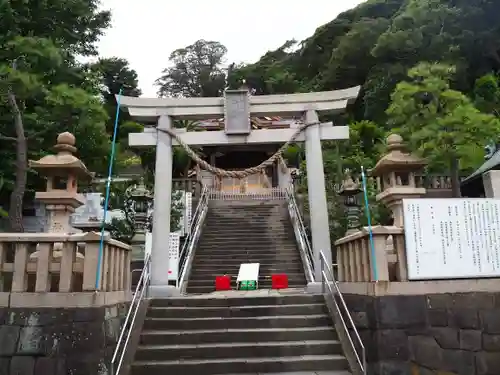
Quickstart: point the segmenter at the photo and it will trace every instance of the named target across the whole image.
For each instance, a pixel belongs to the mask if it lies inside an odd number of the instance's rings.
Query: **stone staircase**
[[[251,375],[277,373],[308,375],[348,375],[348,363],[344,356],[322,295],[295,294],[283,295],[269,290],[264,297],[262,291],[244,293],[234,291],[235,298],[223,294],[217,298],[206,296],[152,300],[143,327],[140,340],[131,369],[131,375],[157,375],[174,374],[191,375],[244,374]]]
[[[214,291],[215,285],[215,277],[226,274],[232,276],[232,288],[236,288],[236,278],[241,263],[260,263],[259,284],[259,289],[271,288],[271,275],[277,273],[287,273],[289,280],[289,288],[306,286],[304,270],[287,208],[286,202],[282,200],[268,200],[266,201],[211,201],[200,239],[197,245],[196,251],[187,286],[187,293],[209,293]]]

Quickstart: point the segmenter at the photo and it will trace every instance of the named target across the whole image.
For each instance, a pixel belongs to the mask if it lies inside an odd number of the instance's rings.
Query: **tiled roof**
[[[490,170],[496,169],[500,164],[500,150],[497,150],[490,159],[489,159],[484,163],[474,172],[466,178],[461,182],[461,185],[467,184],[467,183],[480,177],[485,173]]]
[[[284,119],[278,116],[271,117],[255,117],[251,118],[251,124],[254,129],[271,128],[288,128],[291,123],[299,121],[292,119]],[[214,129],[212,130],[221,129],[224,127],[224,118],[219,118],[221,119],[216,119],[200,121],[197,126],[204,129]]]

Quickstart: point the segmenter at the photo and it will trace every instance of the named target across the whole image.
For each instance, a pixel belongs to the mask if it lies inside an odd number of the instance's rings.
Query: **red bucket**
[[[272,289],[283,289],[288,288],[288,278],[286,274],[274,274],[276,275],[272,275]]]
[[[226,275],[222,276],[216,276],[215,281],[215,290],[218,291],[231,290],[231,280],[230,276]]]

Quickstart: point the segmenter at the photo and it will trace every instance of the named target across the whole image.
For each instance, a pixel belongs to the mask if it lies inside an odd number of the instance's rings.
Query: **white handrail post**
[[[321,286],[322,294],[324,294],[326,293],[326,289],[324,271],[324,256],[321,250],[320,255],[321,274]]]

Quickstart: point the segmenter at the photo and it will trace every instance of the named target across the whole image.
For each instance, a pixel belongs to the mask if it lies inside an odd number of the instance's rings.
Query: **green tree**
[[[176,97],[215,97],[222,96],[226,83],[226,73],[222,66],[227,50],[225,46],[215,41],[198,40],[191,45],[172,52],[169,59],[172,66],[163,70],[162,76],[157,79],[156,83],[159,88],[158,93],[161,97],[169,96]]]
[[[474,102],[477,108],[484,112],[494,114],[495,116],[500,118],[500,81],[498,76],[490,73],[476,79],[474,87]]]
[[[27,159],[45,153],[53,144],[55,138],[50,139],[50,134],[57,133],[69,129],[61,127],[67,124],[68,119],[75,119],[75,113],[66,111],[67,117],[57,118],[48,110],[62,103],[67,108],[69,104],[78,111],[82,109],[79,104],[93,102],[89,96],[84,99],[85,90],[92,88],[87,78],[76,62],[76,55],[87,55],[95,53],[94,45],[109,22],[109,12],[99,12],[98,2],[85,0],[75,1],[60,0],[51,2],[33,2],[28,5],[25,1],[2,2],[0,6],[0,70],[0,132],[6,147],[2,147],[2,155],[5,159],[0,166],[2,176],[8,178],[0,195],[2,200],[10,193],[9,216],[10,231],[23,232],[22,221],[23,200],[28,183],[27,175],[28,171]],[[103,114],[98,105],[94,105],[85,111],[85,115],[92,116],[92,121],[82,120],[88,124],[101,122]],[[98,149],[91,154],[98,156]]]
[[[479,152],[490,139],[494,139],[500,131],[500,122],[495,116],[481,112],[475,107],[470,99],[461,92],[451,89],[450,85],[455,73],[455,69],[452,65],[429,63],[420,63],[409,71],[410,82],[402,82],[398,84],[392,96],[392,102],[387,112],[391,126],[398,129],[402,136],[409,141],[410,145],[429,161],[432,168],[449,168],[451,174],[453,195],[457,197],[460,193],[459,169],[471,168],[481,162]]]
[[[106,130],[110,138],[113,136],[117,106],[117,101],[116,96],[120,93],[125,96],[137,97],[141,95],[141,91],[138,86],[138,76],[136,71],[130,67],[129,63],[126,59],[115,57],[109,58],[101,58],[96,62],[87,66],[87,70],[95,77],[99,90],[100,95],[104,103],[104,107],[108,115],[108,120],[106,124]],[[136,157],[141,156],[145,150],[137,149],[133,150],[128,147],[128,137],[129,133],[143,132],[144,126],[132,120],[128,111],[120,111],[118,119],[116,153],[114,166],[113,170],[115,174],[119,174],[123,169],[131,166],[140,164],[140,159]]]
[[[98,102],[83,90],[78,88],[74,89],[65,84],[51,85],[51,77],[63,63],[63,58],[57,48],[47,39],[17,37],[7,44],[3,52],[4,56],[8,55],[10,58],[0,65],[0,91],[7,100],[6,107],[10,109],[12,125],[7,122],[0,124],[3,139],[15,141],[15,166],[12,175],[16,177],[11,186],[9,210],[9,223],[11,231],[22,232],[22,209],[28,174],[28,157],[40,156],[41,147],[34,153],[30,152],[29,142],[34,146],[42,146],[49,139],[53,145],[57,134],[63,129],[73,131],[75,135],[87,140],[87,144],[91,150],[81,148],[82,154],[94,160],[103,156],[102,149],[107,150],[108,143],[102,140],[105,128],[98,125],[104,125],[106,116]],[[101,165],[101,159],[98,163],[93,165]]]
[[[90,65],[89,69],[96,77],[99,87],[100,93],[105,103],[105,107],[110,120],[114,120],[115,117],[117,104],[116,97],[120,92],[125,96],[140,97],[141,91],[138,86],[138,77],[137,72],[130,67],[128,61],[121,58],[113,57],[111,58],[100,58],[97,62]],[[143,127],[131,121],[130,116],[125,110],[120,114],[119,121],[119,126],[118,139],[125,140],[128,134],[126,131],[136,131]],[[107,132],[112,135],[114,128],[114,121],[108,121]]]

